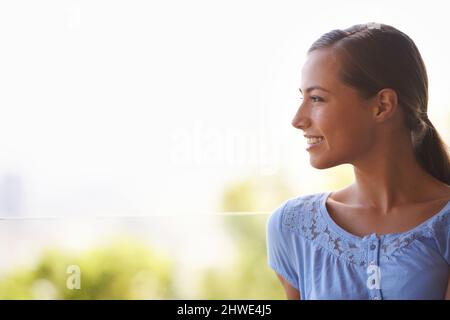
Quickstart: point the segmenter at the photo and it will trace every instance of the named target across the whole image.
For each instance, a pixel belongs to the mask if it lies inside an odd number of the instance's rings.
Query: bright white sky
[[[447,87],[450,71],[447,17],[442,2],[382,1],[213,1],[209,0],[197,1],[4,1],[0,3],[0,174],[18,174],[22,183],[23,215],[124,214],[157,214],[214,210],[224,183],[250,174],[269,175],[287,171],[294,181],[304,181],[319,173],[310,167],[302,136],[289,124],[297,107],[301,68],[307,47],[322,34],[334,29],[372,21],[390,24],[405,32],[416,42],[428,68],[430,83],[430,116],[448,143],[450,139],[450,91]],[[313,184],[302,189],[321,187]]]

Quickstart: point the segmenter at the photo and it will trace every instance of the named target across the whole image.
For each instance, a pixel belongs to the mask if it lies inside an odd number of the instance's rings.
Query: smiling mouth
[[[307,137],[307,144],[310,145],[315,145],[320,143],[324,141],[324,137]]]
[[[308,136],[307,139],[307,145],[306,150],[309,151],[314,148],[320,145],[325,141],[324,137],[316,137]]]

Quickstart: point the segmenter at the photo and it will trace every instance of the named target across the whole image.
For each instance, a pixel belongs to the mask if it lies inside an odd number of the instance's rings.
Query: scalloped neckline
[[[432,216],[421,223],[412,228],[408,230],[403,232],[393,233],[380,234],[372,233],[366,235],[362,237],[354,234],[346,230],[335,222],[331,216],[326,206],[326,202],[329,197],[334,191],[327,191],[322,194],[322,198],[320,204],[320,210],[323,216],[331,227],[340,234],[344,236],[353,240],[359,241],[363,241],[370,238],[381,238],[402,237],[425,228],[429,224],[440,216],[446,213],[450,212],[450,204],[450,200],[436,213]]]

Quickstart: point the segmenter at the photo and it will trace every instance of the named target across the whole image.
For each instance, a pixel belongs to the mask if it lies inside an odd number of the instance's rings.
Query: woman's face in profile
[[[337,76],[340,69],[340,63],[337,56],[329,49],[320,49],[311,52],[308,56],[302,70],[301,89],[303,100],[292,122],[292,126],[303,130],[303,135],[322,136],[324,140],[308,149],[311,165],[316,168],[323,169],[346,163],[351,163],[365,156],[372,145],[374,136],[371,101],[360,96],[357,90],[343,83]]]

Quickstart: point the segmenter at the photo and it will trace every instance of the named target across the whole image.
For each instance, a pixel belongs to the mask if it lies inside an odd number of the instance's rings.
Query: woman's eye
[[[324,100],[320,97],[316,96],[311,96],[310,99],[314,102],[319,102]]]
[[[317,96],[311,96],[309,99],[313,102],[322,102],[324,101],[321,97]],[[304,100],[304,97],[302,96],[299,97],[300,100]]]

